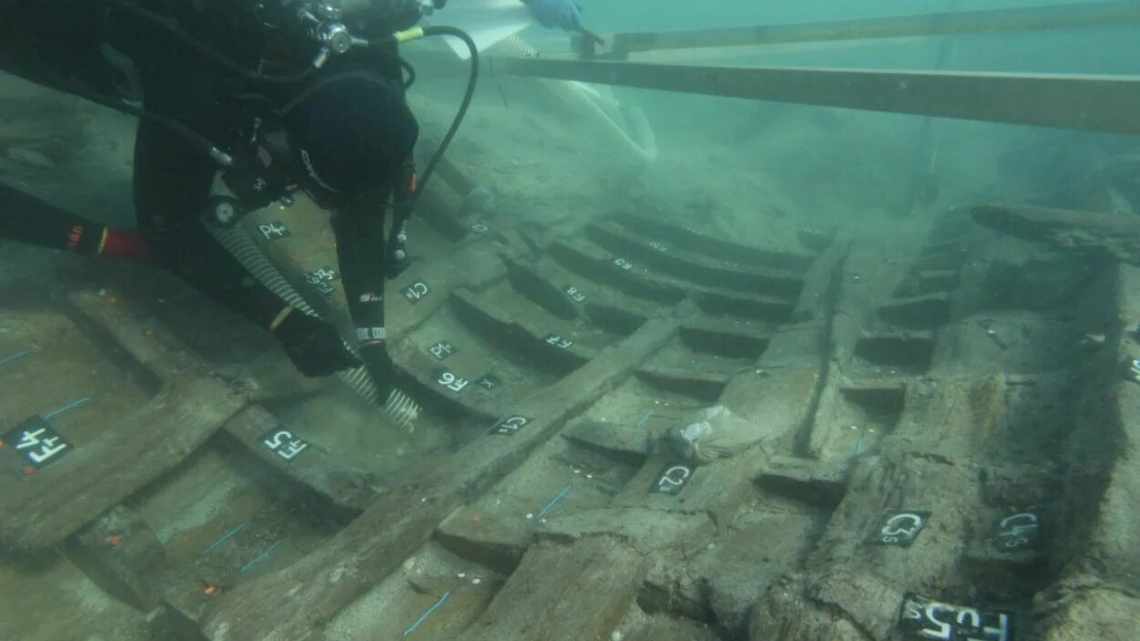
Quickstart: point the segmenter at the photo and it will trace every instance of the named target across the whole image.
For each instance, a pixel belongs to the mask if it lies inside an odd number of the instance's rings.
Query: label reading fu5
[[[900,627],[906,641],[1013,641],[1013,626],[1011,613],[996,611],[990,612],[971,607],[947,604],[914,594],[906,594],[900,616]]]

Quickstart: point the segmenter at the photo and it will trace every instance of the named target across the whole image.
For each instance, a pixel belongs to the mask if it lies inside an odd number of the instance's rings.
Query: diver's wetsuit
[[[145,110],[181,122],[224,147],[253,120],[250,105],[286,104],[315,82],[324,84],[279,119],[304,159],[298,180],[324,205],[332,209],[341,275],[365,362],[383,393],[393,369],[384,349],[384,217],[386,201],[404,178],[419,129],[403,98],[402,72],[393,47],[375,46],[335,58],[311,78],[298,85],[265,84],[228,71],[141,17],[114,10],[97,40],[110,43],[133,60],[141,80]],[[134,189],[139,226],[155,259],[201,290],[278,335],[294,362],[307,374],[324,374],[355,363],[338,340],[328,338],[330,326],[298,313],[289,313],[281,299],[254,281],[238,261],[215,240],[201,221],[217,166],[182,137],[159,124],[142,119],[136,137]],[[175,0],[140,0],[139,5],[173,18],[181,29],[249,69],[271,69],[274,63],[306,64],[312,57],[312,51],[286,51],[294,60],[271,54],[273,37],[243,0],[208,0],[192,3]],[[411,24],[372,24],[390,33]],[[36,0],[31,11],[44,12],[43,0]],[[379,0],[380,12],[391,8]],[[252,93],[257,98],[237,100]]]

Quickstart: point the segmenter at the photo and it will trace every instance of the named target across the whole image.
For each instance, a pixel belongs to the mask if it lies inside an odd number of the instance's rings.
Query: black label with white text
[[[281,429],[275,429],[264,436],[261,440],[262,444],[268,449],[282,459],[288,462],[293,460],[306,449],[309,445],[306,441],[296,436],[291,430]]]
[[[973,607],[953,605],[936,601],[913,593],[905,594],[899,625],[905,641],[1014,641],[1013,615],[1009,612],[981,610]]]
[[[41,468],[61,458],[73,449],[72,445],[62,438],[43,417],[35,416],[25,420],[17,427],[4,435],[3,441],[36,469]]]

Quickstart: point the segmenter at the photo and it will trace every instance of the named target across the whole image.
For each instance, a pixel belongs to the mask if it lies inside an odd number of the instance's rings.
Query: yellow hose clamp
[[[424,37],[424,29],[418,26],[406,30],[397,32],[393,34],[398,44],[401,44]]]

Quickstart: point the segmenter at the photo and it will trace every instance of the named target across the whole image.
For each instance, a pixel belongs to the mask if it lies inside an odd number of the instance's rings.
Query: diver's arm
[[[388,195],[387,189],[357,196],[351,203],[336,212],[332,219],[337,245],[342,282],[353,322],[360,355],[379,391],[381,400],[386,399],[391,391],[395,370],[386,350],[386,335],[384,305],[385,263],[384,210]]]

